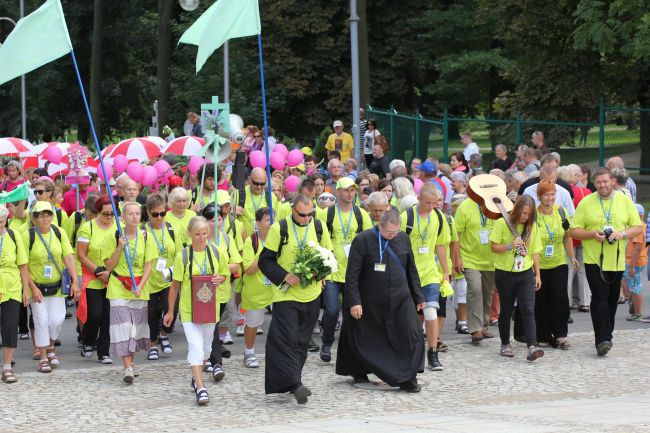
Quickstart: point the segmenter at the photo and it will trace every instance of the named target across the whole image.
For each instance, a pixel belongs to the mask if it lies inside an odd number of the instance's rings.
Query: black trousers
[[[541,269],[540,273],[542,284],[541,288],[535,294],[535,317],[538,341],[551,342],[558,338],[563,338],[567,336],[568,328],[567,323],[569,315],[569,309],[567,288],[568,280],[568,266],[564,264],[551,269]]]
[[[150,340],[153,342],[157,341],[159,337],[161,329],[168,334],[171,330],[171,326],[167,327],[162,324],[162,318],[169,310],[168,302],[169,286],[161,291],[156,293],[150,293],[150,298],[148,302],[148,320],[150,332]]]
[[[366,169],[370,169],[369,168],[374,158],[372,154],[364,154],[365,161],[366,165]]]
[[[30,325],[28,328],[28,307],[21,304],[19,314],[18,325],[19,329],[19,333],[24,334],[28,334],[30,329],[33,329],[33,323],[34,322],[30,321]]]
[[[109,332],[110,318],[110,303],[106,296],[107,288],[102,289],[86,289],[86,294],[88,315],[87,320],[82,330],[82,344],[88,346],[93,346],[97,343],[97,356],[109,356],[109,352],[110,336]]]
[[[522,320],[527,346],[531,346],[536,345],[535,306],[535,289],[534,285],[535,281],[532,269],[527,270],[523,272],[509,272],[496,269],[495,272],[495,281],[499,295],[500,301],[500,312],[498,324],[500,337],[502,344],[510,344],[510,324],[514,306],[516,301]]]
[[[620,287],[623,271],[603,271],[601,278],[600,266],[593,264],[585,264],[586,275],[592,295],[591,297],[590,310],[595,337],[595,344],[597,345],[605,341],[611,341],[615,323],[615,319],[620,291]]]
[[[10,348],[17,348],[18,336],[18,323],[22,305],[23,304],[13,299],[0,303],[0,334],[2,341],[2,346]]]
[[[219,321],[216,325],[214,330],[210,356],[209,360],[212,365],[217,364],[222,365],[223,360],[221,351],[223,347],[223,345],[219,337]],[[223,315],[227,303],[220,303],[219,307],[220,311],[219,318]]]
[[[317,320],[319,312],[319,298],[310,302],[304,303],[293,301],[278,302],[273,304],[273,316],[268,333],[266,343],[265,384],[265,394],[292,392],[301,382],[302,369],[307,358],[308,343]]]

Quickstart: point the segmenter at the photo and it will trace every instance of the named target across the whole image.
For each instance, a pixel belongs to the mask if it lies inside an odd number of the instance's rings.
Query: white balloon
[[[197,9],[199,5],[199,0],[179,0],[180,5],[183,10],[188,11],[193,11]]]

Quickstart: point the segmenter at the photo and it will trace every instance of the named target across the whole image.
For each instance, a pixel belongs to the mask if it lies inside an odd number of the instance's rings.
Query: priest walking
[[[417,373],[423,369],[424,353],[424,343],[416,312],[424,307],[424,298],[420,290],[420,283],[409,238],[406,234],[400,232],[400,216],[392,210],[381,216],[377,226],[356,236],[351,246],[347,268],[343,320],[337,354],[336,373],[340,375],[353,376],[355,382],[368,382],[367,374],[372,373],[391,386],[399,386],[403,391],[420,392],[416,377]]]

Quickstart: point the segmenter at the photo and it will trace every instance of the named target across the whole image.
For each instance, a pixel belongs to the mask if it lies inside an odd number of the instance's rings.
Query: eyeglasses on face
[[[46,193],[46,192],[50,192],[50,190],[44,189],[40,190],[36,190],[33,192],[37,195],[40,195]]]
[[[37,212],[33,213],[33,217],[36,218],[37,218],[46,217],[44,218],[50,217],[50,219],[53,215],[54,214],[50,211],[40,211],[42,212]]]
[[[261,186],[260,187],[266,186],[267,182],[259,182],[251,181],[252,184],[257,186]]]
[[[152,218],[165,217],[167,213],[167,211],[163,211],[161,212],[150,212],[150,214]]]
[[[115,214],[114,213],[113,211],[104,211],[106,212],[101,212],[101,215],[105,217],[111,217]]]
[[[336,199],[335,197],[331,196],[327,196],[325,197],[321,197],[320,196],[319,201],[335,201]]]
[[[311,217],[314,213],[314,211],[312,211],[308,213],[302,213],[298,211],[295,208],[293,209],[299,217],[304,217],[302,218]]]

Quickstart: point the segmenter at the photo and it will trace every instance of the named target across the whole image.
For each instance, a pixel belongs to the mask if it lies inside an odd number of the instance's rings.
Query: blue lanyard
[[[259,198],[257,206],[255,204],[255,200],[254,202],[252,191],[251,193],[251,201],[253,205],[255,212],[261,207],[262,199],[264,198],[264,194],[260,194],[260,198]]]
[[[376,229],[378,235],[379,253],[380,259],[380,263],[384,262],[383,261],[383,254],[387,247],[389,242],[387,239],[382,248],[381,234],[378,228],[376,226],[375,230]]]
[[[207,257],[209,246],[206,245],[206,248],[204,257],[203,268],[196,260],[196,256],[197,255],[193,254],[193,259],[195,263],[199,268],[199,269],[204,277],[207,273]]]
[[[127,236],[125,232],[125,238],[127,242],[126,248],[126,252],[129,257],[127,258],[130,260],[131,264],[134,264],[137,251],[138,239],[139,239],[138,234],[136,230],[135,242],[133,250],[131,251],[129,247],[129,243],[128,234]]]
[[[484,229],[486,225],[486,218],[483,213],[481,208],[480,205],[477,204],[477,205],[479,212],[481,224],[481,225]]]
[[[544,222],[545,226],[550,238],[550,241],[553,242],[555,233],[551,231],[549,226],[544,215],[540,210],[539,214],[541,215]]]
[[[416,213],[418,229],[418,233],[421,238],[423,244],[427,243],[426,242],[427,235],[430,224],[431,215],[429,212],[428,217],[428,219],[426,228],[423,234],[421,232],[420,227],[419,206],[419,204],[416,208]]]
[[[53,262],[55,261],[51,252],[51,248],[50,248],[52,240],[52,230],[50,227],[49,236],[49,241],[50,242],[46,243],[43,237],[38,229],[35,229],[35,231],[44,245],[46,249],[48,256],[48,261]]]
[[[152,226],[151,222],[148,223],[148,224],[154,239],[160,252],[160,256],[163,256],[165,251],[164,246],[164,241],[165,223],[163,222],[162,228],[161,232],[162,230],[161,242],[159,242],[155,234],[155,232]]]
[[[6,229],[0,236],[0,257],[2,254],[3,248],[4,234],[6,233]]]
[[[307,237],[311,220],[310,221],[305,228],[305,233],[303,237],[302,243],[300,242],[297,231],[295,221],[292,221],[294,233],[299,250],[302,251],[307,241]]]
[[[349,213],[348,221],[346,226],[343,225],[343,220],[341,215],[341,211],[338,205],[336,205],[336,206],[338,213],[340,223],[343,234],[344,240],[347,240],[350,228],[352,216],[353,210],[352,212],[352,208]]]
[[[605,211],[602,198],[599,194],[599,199],[602,211],[608,225],[610,224],[611,216],[611,212],[612,206],[614,199],[615,193],[614,191],[611,195],[611,199],[608,211],[606,213]]]
[[[261,242],[262,246],[263,249],[265,246],[265,241],[262,239],[261,234],[259,231],[256,231],[256,232],[258,236],[258,241]],[[260,250],[261,252],[261,249],[257,249]]]

